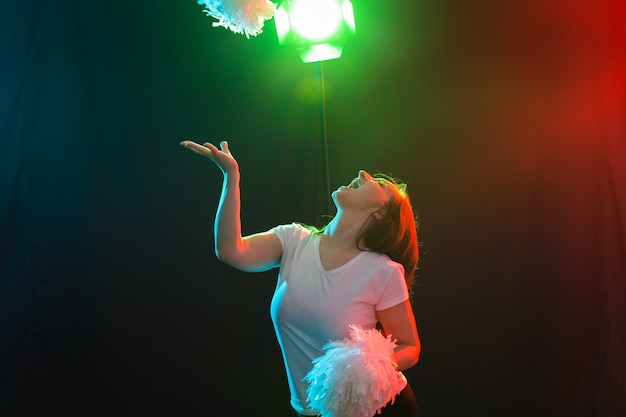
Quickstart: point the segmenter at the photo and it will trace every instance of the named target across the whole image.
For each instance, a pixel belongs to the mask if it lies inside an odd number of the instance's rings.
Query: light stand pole
[[[330,177],[329,159],[328,136],[326,116],[326,103],[325,86],[323,61],[317,61],[316,64],[318,83],[318,100],[320,120],[320,128],[323,150],[323,165],[325,188],[326,191],[325,196],[325,206],[326,214],[330,214],[331,210],[331,206],[330,202],[331,198]]]

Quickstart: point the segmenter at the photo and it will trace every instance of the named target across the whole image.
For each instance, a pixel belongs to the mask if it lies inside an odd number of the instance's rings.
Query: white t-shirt
[[[307,383],[302,380],[312,368],[312,360],[324,354],[322,346],[331,341],[349,338],[349,325],[354,324],[366,329],[374,328],[377,322],[376,311],[392,307],[409,299],[402,265],[390,260],[385,254],[363,251],[347,263],[335,269],[327,271],[322,267],[319,255],[320,235],[299,224],[294,223],[276,227],[272,229],[282,242],[283,251],[276,288],[271,303],[271,315],[278,342],[281,347],[290,390],[292,407],[301,414],[312,414],[316,412],[307,407]]]

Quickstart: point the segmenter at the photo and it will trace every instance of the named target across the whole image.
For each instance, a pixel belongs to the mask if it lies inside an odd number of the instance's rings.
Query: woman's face
[[[372,177],[369,173],[364,170],[360,170],[357,176],[346,186],[339,187],[332,195],[333,199],[337,205],[343,209],[354,208],[366,211],[370,214],[382,209],[392,196],[397,192],[392,184],[384,179]]]

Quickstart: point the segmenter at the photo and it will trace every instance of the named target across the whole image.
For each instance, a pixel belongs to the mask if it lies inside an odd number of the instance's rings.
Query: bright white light
[[[294,31],[298,33],[301,37],[314,41],[323,39],[331,35],[338,30],[342,22],[342,12],[340,4],[335,0],[295,0],[291,6],[290,16]]]
[[[288,33],[290,29],[289,19],[287,11],[283,7],[279,7],[276,11],[274,16],[274,20],[278,39],[281,44],[285,40]]]
[[[340,45],[323,43],[319,44],[313,45],[299,49],[299,53],[302,60],[305,63],[335,59],[340,58],[344,47]]]

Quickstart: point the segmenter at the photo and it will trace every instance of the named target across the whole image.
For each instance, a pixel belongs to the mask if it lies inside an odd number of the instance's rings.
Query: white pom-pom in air
[[[274,15],[276,10],[276,4],[268,0],[198,0],[198,4],[204,4],[205,8],[204,12],[218,20],[212,26],[222,26],[236,33],[246,34],[246,37],[255,36],[262,32],[265,20],[271,19]]]
[[[395,398],[406,385],[407,381],[403,374],[399,372],[393,358],[393,354],[396,343],[390,336],[384,337],[377,329],[365,330],[357,326],[350,325],[350,338],[331,342],[324,346],[325,354],[313,360],[313,368],[303,380],[309,382],[307,390],[309,406],[319,412],[325,417],[371,417],[380,412],[381,408],[389,403],[393,404]]]

